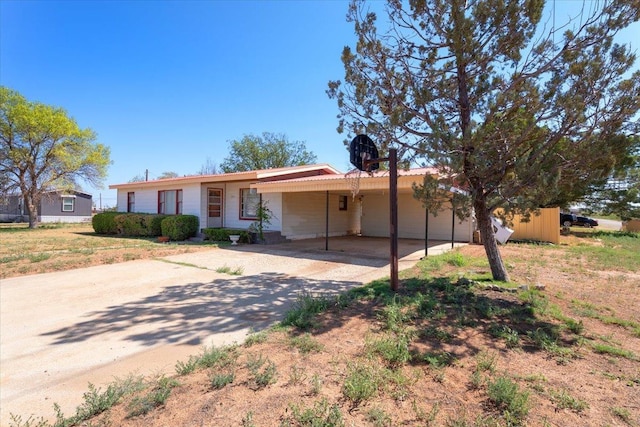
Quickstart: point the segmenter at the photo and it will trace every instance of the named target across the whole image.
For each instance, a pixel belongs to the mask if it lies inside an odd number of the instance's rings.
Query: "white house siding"
[[[319,192],[299,193],[282,193],[282,234],[291,240],[310,238],[324,237],[326,232],[326,192]],[[348,234],[352,215],[355,205],[349,197],[346,211],[339,211],[339,194],[329,194],[329,236],[339,236]]]
[[[362,204],[359,197],[352,197],[352,195],[347,195],[347,201],[349,209],[349,221],[348,234],[356,235],[361,233]]]
[[[186,215],[195,215],[201,218],[200,204],[201,195],[200,184],[179,184],[174,183],[164,186],[159,186],[152,189],[136,188],[129,188],[125,190],[118,190],[117,199],[117,203],[118,211],[126,212],[127,208],[127,192],[135,192],[135,212],[140,213],[149,213],[158,214],[158,191],[167,190],[183,190],[182,197],[183,202],[182,209],[182,213]]]
[[[390,217],[389,206],[389,194],[379,194],[367,194],[363,196],[362,207],[361,233],[365,236],[378,237],[388,237]],[[425,211],[420,202],[413,198],[413,194],[398,194],[398,238],[424,239]],[[451,240],[451,214],[450,207],[445,204],[442,211],[436,217],[429,215],[429,240]],[[456,217],[454,240],[466,242],[472,241],[473,224],[469,218],[461,223]]]
[[[243,181],[241,182],[215,183],[203,183],[201,190],[201,204],[200,215],[202,227],[206,227],[208,210],[207,188],[223,188],[223,227],[230,228],[246,229],[256,221],[240,219],[240,190],[244,188],[250,188],[251,181]],[[263,199],[273,214],[273,218],[270,225],[265,226],[265,230],[281,230],[282,206],[281,202],[282,198],[280,194],[264,194]]]
[[[201,202],[200,198],[201,194],[199,184],[194,184],[190,185],[186,185],[181,188],[183,191],[183,197],[182,214],[187,215],[194,215],[200,218],[201,227],[206,226],[206,217],[203,225],[202,217],[201,219],[200,214],[200,210]],[[166,188],[170,190],[175,188]],[[157,193],[156,195],[156,201],[157,199]]]
[[[282,193],[273,193],[271,194],[265,194],[261,196],[263,201],[271,212],[272,216],[271,220],[269,225],[265,225],[264,228],[266,230],[282,231],[282,222],[283,214],[282,199],[283,201]]]

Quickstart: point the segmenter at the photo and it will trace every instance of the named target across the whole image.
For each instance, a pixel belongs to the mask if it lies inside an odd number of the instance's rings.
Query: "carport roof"
[[[256,188],[259,193],[311,192],[318,191],[342,191],[347,192],[351,191],[351,185],[345,174],[339,174],[335,175],[323,175],[256,183],[251,185],[251,188]],[[366,173],[361,173],[359,187],[360,191],[369,190],[387,190],[389,187],[389,170],[377,171],[370,175]],[[428,174],[433,175],[437,175],[437,170],[434,168],[416,168],[407,170],[398,170],[398,190],[408,190],[412,189],[412,184],[423,181],[417,177],[422,177]]]

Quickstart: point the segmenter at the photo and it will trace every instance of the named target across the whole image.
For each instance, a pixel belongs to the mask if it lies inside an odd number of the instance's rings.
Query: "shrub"
[[[203,232],[207,240],[225,242],[229,242],[229,235],[240,235],[239,243],[250,243],[251,239],[249,233],[245,230],[236,229],[216,228],[207,228],[203,230]]]
[[[138,237],[157,236],[161,236],[161,221],[168,216],[144,213],[125,213],[115,216],[113,219],[116,229],[116,233],[123,236],[133,236]]]
[[[129,213],[116,216],[114,220],[116,226],[117,234],[127,236],[147,236],[145,224],[146,222],[145,218],[147,215],[143,214]]]
[[[114,220],[116,216],[124,214],[120,212],[104,212],[94,215],[92,219],[92,224],[94,231],[98,234],[117,234],[116,224]]]
[[[199,220],[197,216],[191,215],[177,215],[173,216],[169,216],[163,219],[161,223],[162,235],[168,237],[174,241],[182,241],[195,236],[198,230],[199,224]]]
[[[155,214],[150,216],[150,222],[147,226],[150,232],[149,236],[162,236],[162,231],[161,224],[164,219],[168,217],[168,215],[162,214]]]

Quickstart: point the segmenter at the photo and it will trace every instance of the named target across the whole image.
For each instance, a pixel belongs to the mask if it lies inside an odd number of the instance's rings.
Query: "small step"
[[[290,240],[283,236],[282,236],[280,231],[263,231],[263,239],[262,239],[256,243],[268,245],[284,243],[290,242]]]

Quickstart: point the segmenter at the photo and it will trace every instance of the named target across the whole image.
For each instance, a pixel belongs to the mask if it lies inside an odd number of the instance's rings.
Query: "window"
[[[127,195],[127,212],[135,212],[135,192],[128,192]]]
[[[340,195],[339,198],[339,210],[342,211],[346,211],[347,209],[347,196]]]
[[[257,210],[260,203],[260,196],[255,189],[244,188],[240,190],[240,219],[257,219]]]
[[[158,214],[167,214],[171,215],[176,214],[182,214],[182,190],[167,190],[163,191],[158,191]]]
[[[71,196],[62,196],[62,211],[65,212],[74,212],[75,204],[75,197]]]

